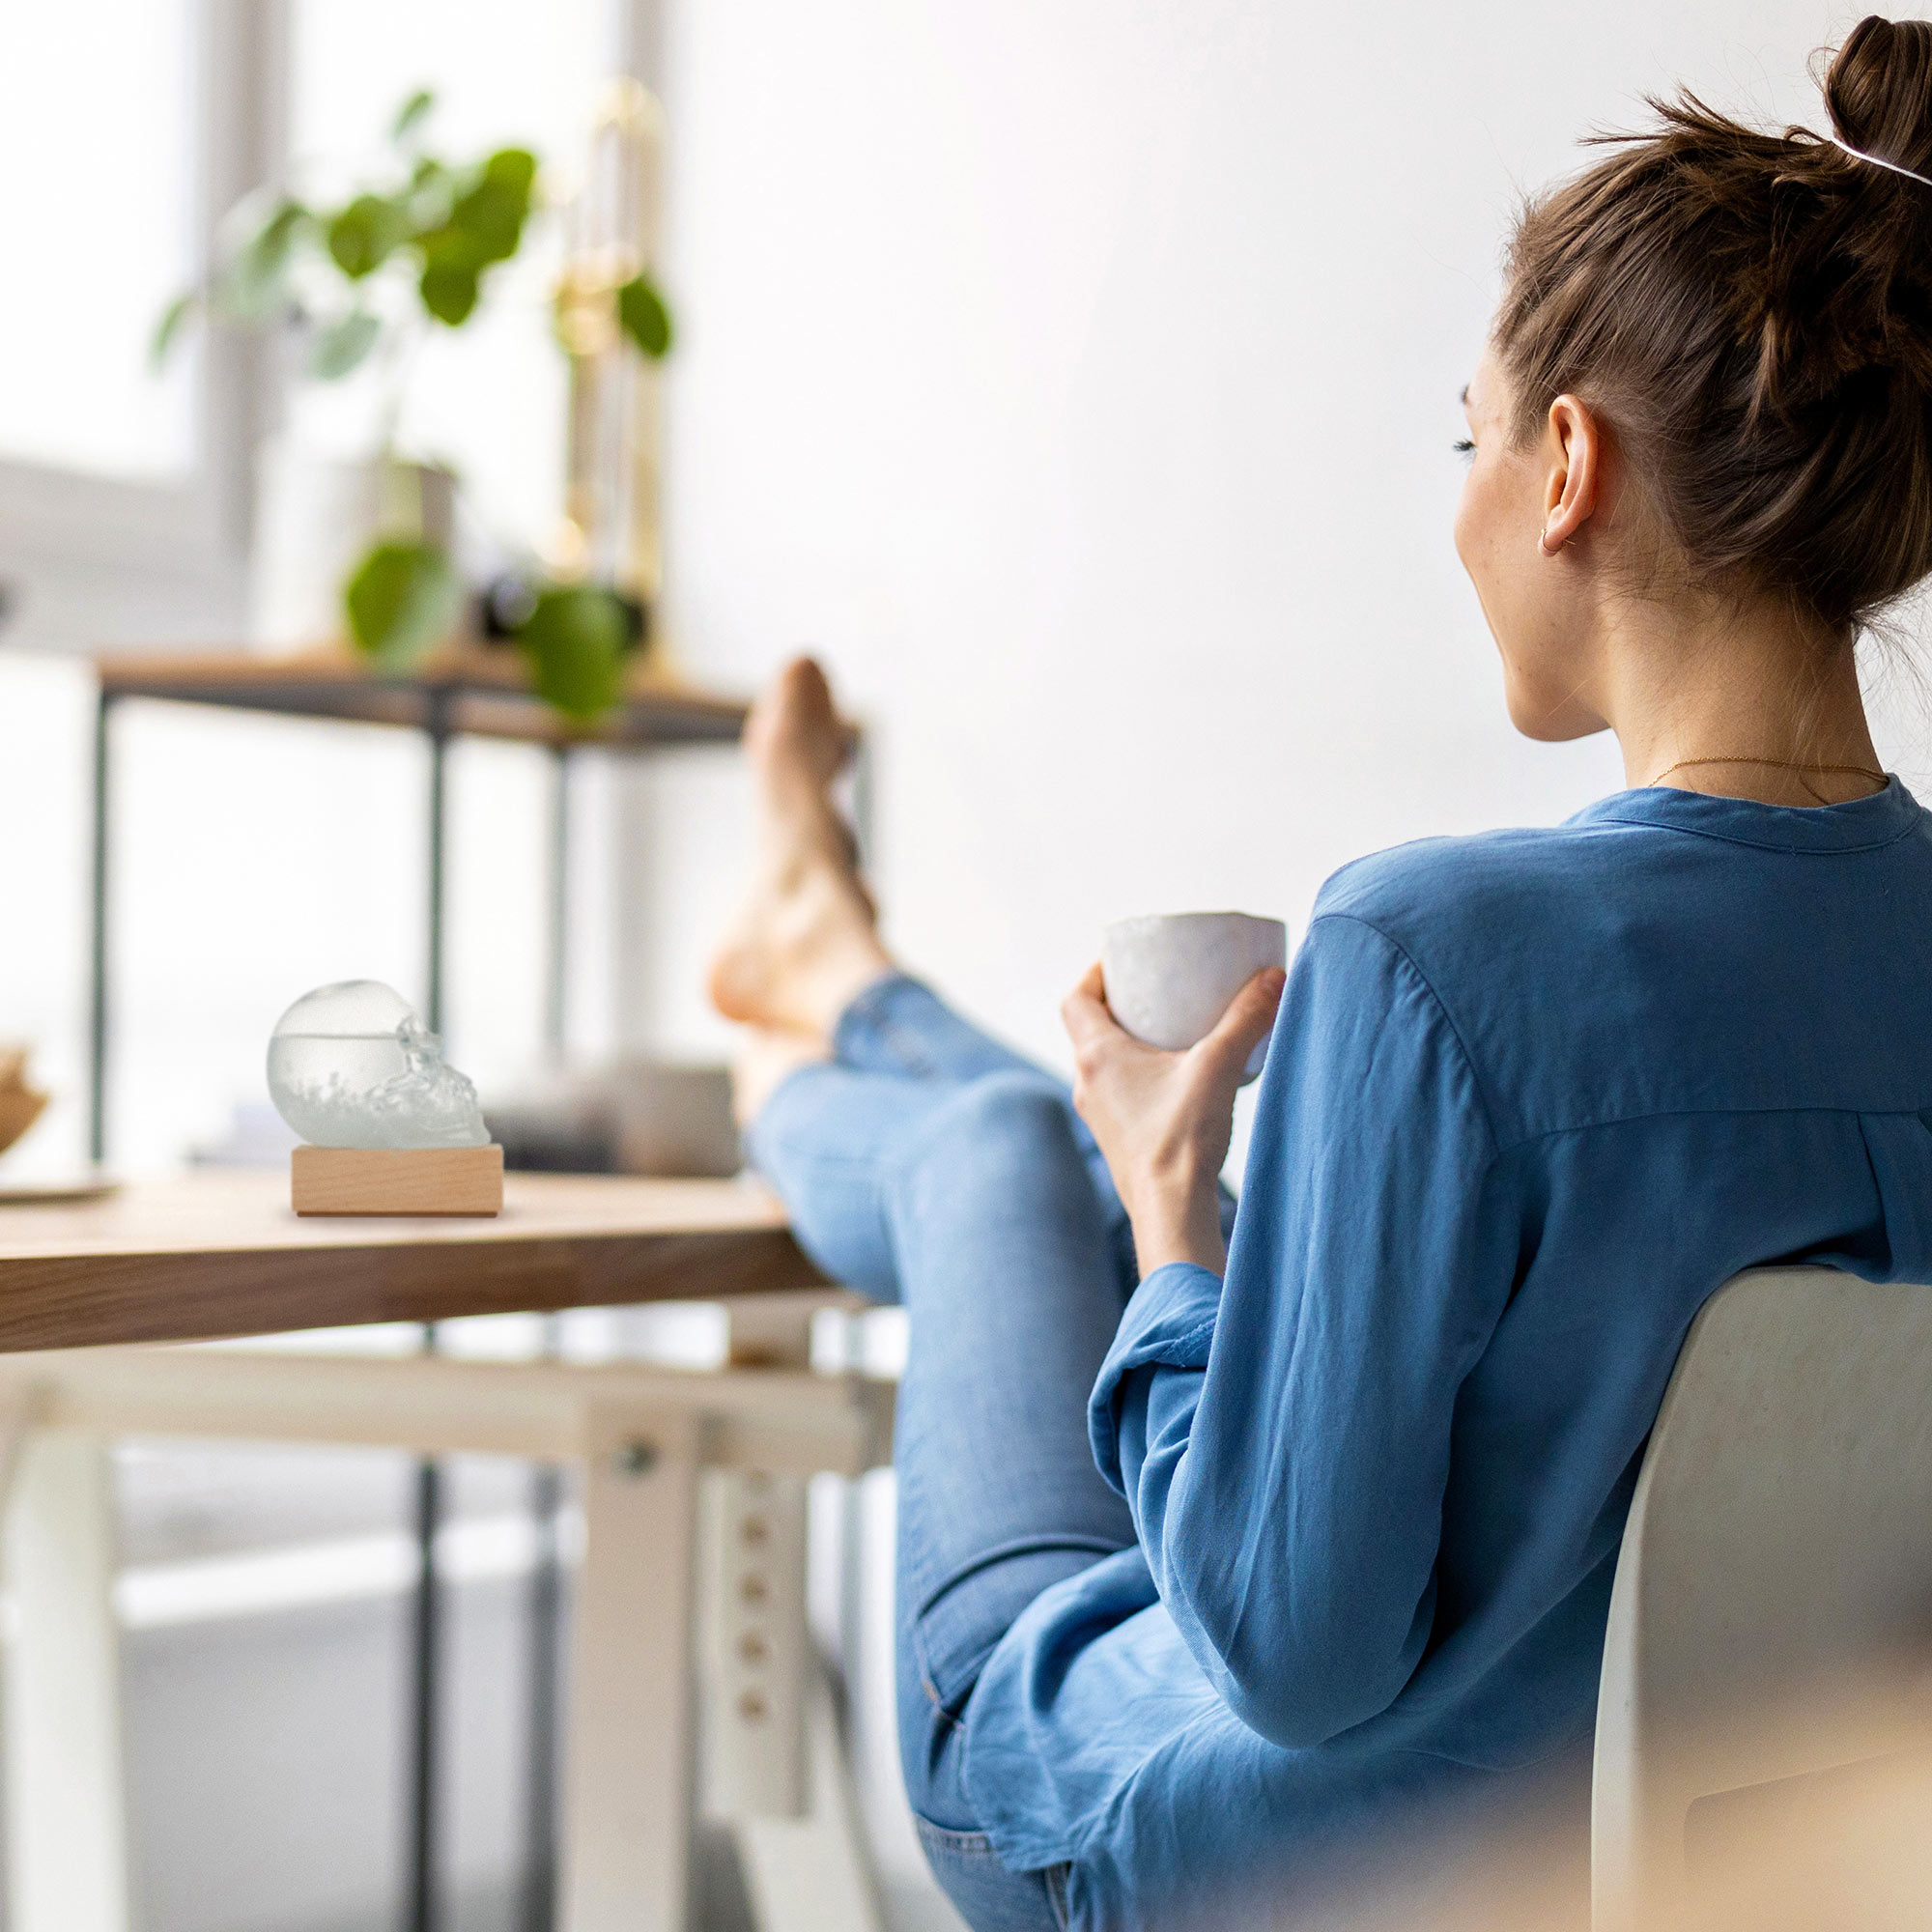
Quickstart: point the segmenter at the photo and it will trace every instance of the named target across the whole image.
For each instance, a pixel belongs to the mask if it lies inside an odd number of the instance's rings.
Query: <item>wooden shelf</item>
[[[103,654],[93,659],[103,696],[165,700],[280,715],[406,726],[526,743],[604,745],[624,748],[736,742],[748,709],[744,701],[681,686],[640,663],[622,704],[594,725],[577,725],[530,693],[513,647],[466,643],[440,650],[407,675],[386,676],[373,671],[342,647],[323,647],[272,658],[238,650]]]

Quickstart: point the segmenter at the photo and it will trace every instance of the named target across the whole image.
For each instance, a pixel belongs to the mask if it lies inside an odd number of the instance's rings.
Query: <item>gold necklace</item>
[[[1656,787],[1674,773],[1688,769],[1723,765],[1783,770],[1802,774],[1805,773],[1854,775],[1873,781],[1882,787],[1889,781],[1883,771],[1861,765],[1828,763],[1804,763],[1750,756],[1724,756],[1681,759],[1649,781],[1644,788]]]

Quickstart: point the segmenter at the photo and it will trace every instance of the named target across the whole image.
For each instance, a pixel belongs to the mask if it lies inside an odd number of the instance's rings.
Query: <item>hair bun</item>
[[[1825,103],[1837,137],[1848,146],[1920,173],[1932,172],[1932,24],[1918,19],[1895,22],[1871,14],[1859,23],[1836,53],[1822,83]]]

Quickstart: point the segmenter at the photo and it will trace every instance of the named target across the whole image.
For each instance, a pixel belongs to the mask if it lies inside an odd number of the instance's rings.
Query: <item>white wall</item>
[[[1036,1051],[1059,1053],[1056,1003],[1113,915],[1231,903],[1302,919],[1319,880],[1350,855],[1420,833],[1553,818],[1618,781],[1610,747],[1536,748],[1508,730],[1492,649],[1449,545],[1459,390],[1483,334],[1502,235],[1518,192],[1576,164],[1580,129],[1639,120],[1638,93],[1682,77],[1725,105],[1819,122],[1804,57],[1849,25],[1855,6],[1640,0],[1612,9],[1265,6],[1218,0],[663,0],[672,142],[669,275],[682,330],[670,389],[670,631],[695,674],[748,685],[800,642],[819,645],[873,731],[879,758],[879,872],[891,938],[978,1012]],[[399,741],[151,710],[127,722],[116,1157],[146,1167],[217,1133],[232,1100],[260,1094],[261,1037],[311,978],[374,971],[419,990],[420,755]],[[726,1036],[702,1009],[699,967],[738,871],[743,808],[728,761],[705,753],[615,784],[585,775],[577,1037],[716,1049]],[[0,903],[31,943],[0,948],[0,1037],[34,1036],[63,1105],[9,1165],[62,1165],[78,1152],[86,716],[79,678],[13,659],[0,666],[0,821],[35,834],[0,841]],[[452,1045],[482,1077],[504,1079],[538,1049],[543,761],[479,748],[458,774]],[[525,412],[473,422],[477,460],[549,474],[555,454]],[[1928,765],[1916,716],[1888,745],[1909,774]],[[595,9],[573,2],[565,29],[532,9],[527,33],[569,39]],[[512,34],[493,12],[490,74]],[[607,918],[608,882],[634,882]]]
[[[802,640],[819,645],[880,747],[880,884],[893,941],[1010,1037],[1057,1054],[1057,998],[1094,953],[1101,922],[1131,911],[1231,904],[1302,920],[1320,880],[1350,855],[1425,833],[1556,819],[1622,780],[1608,741],[1548,749],[1517,740],[1503,718],[1492,648],[1450,545],[1461,390],[1494,298],[1500,242],[1519,192],[1576,166],[1581,130],[1642,120],[1637,95],[1684,79],[1725,107],[1823,124],[1804,62],[1862,10],[1796,0],[1628,0],[1616,7],[1236,4],[1236,0],[672,0],[667,51],[674,153],[670,277],[684,331],[673,382],[670,581],[676,639],[695,671],[749,681]],[[672,1036],[705,1037],[691,973],[703,928],[689,845],[672,916],[642,921],[676,961],[654,969]],[[661,809],[657,837],[686,842],[714,823],[719,873],[736,823],[712,796]]]

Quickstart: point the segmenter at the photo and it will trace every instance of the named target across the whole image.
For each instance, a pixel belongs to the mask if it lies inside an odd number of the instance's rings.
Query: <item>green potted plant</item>
[[[360,526],[339,588],[341,617],[353,645],[380,669],[405,671],[461,625],[466,596],[453,554],[450,505],[456,479],[433,467],[408,463],[396,449],[397,424],[414,351],[433,331],[463,329],[487,301],[494,270],[516,257],[543,214],[538,156],[525,147],[506,147],[465,162],[432,153],[425,140],[434,97],[419,89],[401,105],[390,128],[387,153],[378,173],[340,203],[317,203],[281,188],[260,189],[230,214],[211,275],[172,302],[156,327],[154,356],[165,359],[197,316],[294,339],[307,379],[333,384],[372,364],[383,395],[375,452],[326,503],[312,492],[295,507],[297,518]],[[609,584],[551,582],[532,568],[489,602],[490,629],[523,648],[536,689],[567,715],[591,719],[616,701],[625,662],[643,636],[643,613]],[[673,334],[669,311],[649,274],[640,271],[609,293],[613,327],[635,353],[655,362],[668,354]]]

